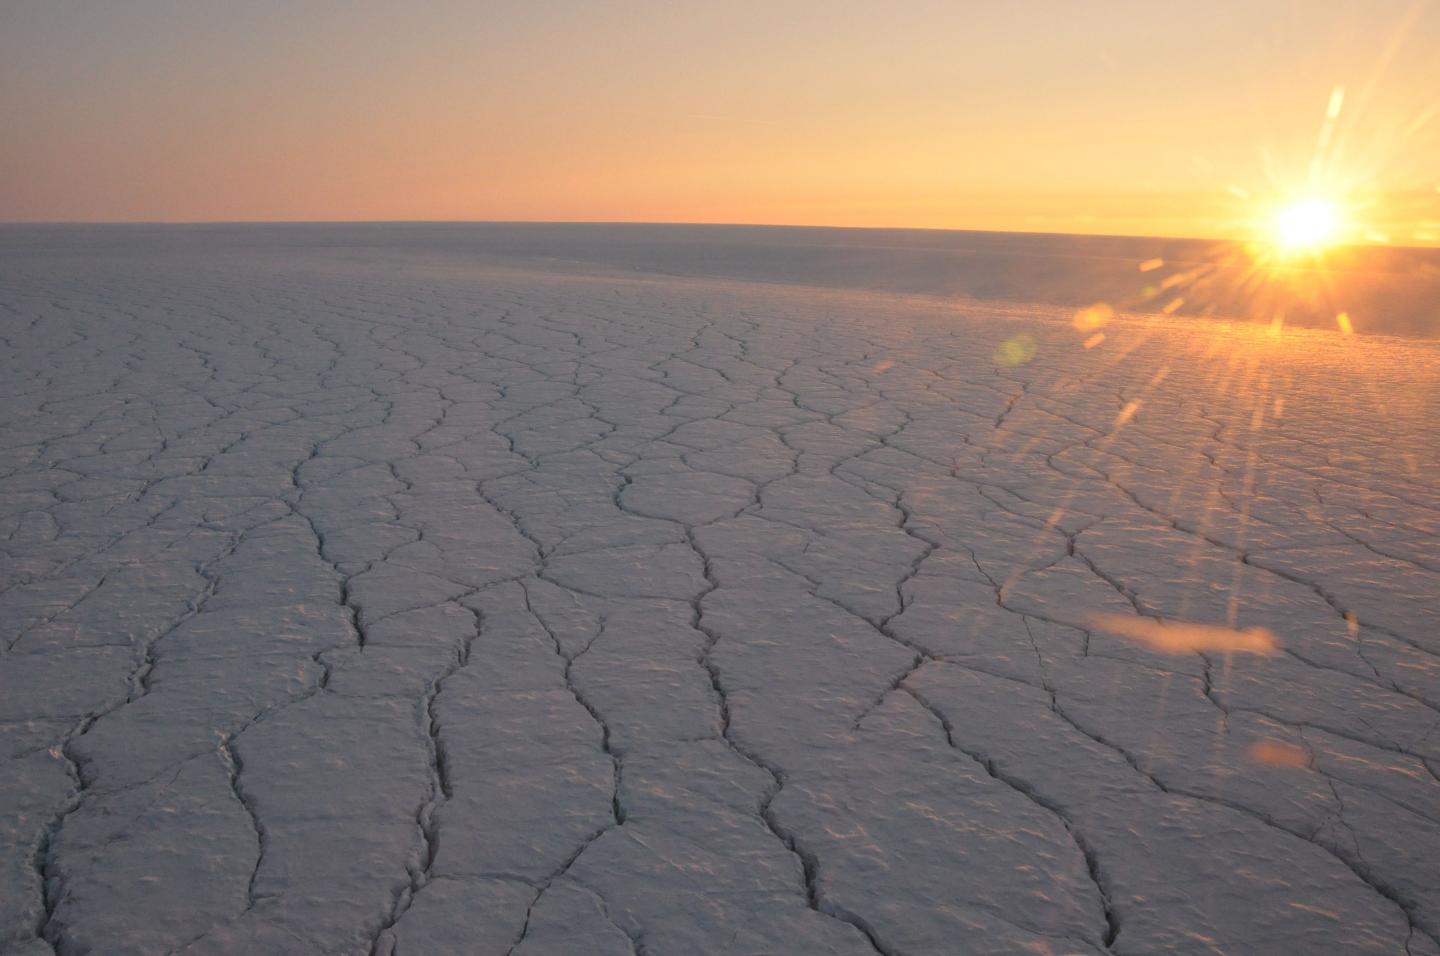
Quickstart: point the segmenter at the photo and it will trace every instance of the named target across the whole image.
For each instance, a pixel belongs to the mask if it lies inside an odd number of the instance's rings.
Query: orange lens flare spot
[[[1102,343],[1106,337],[1105,332],[1098,332],[1085,340],[1082,344],[1085,349],[1091,349]]]
[[[1347,335],[1351,335],[1354,331],[1352,321],[1348,313],[1343,312],[1336,315],[1336,320],[1337,326],[1342,334]]]
[[[1073,326],[1077,331],[1088,332],[1104,327],[1114,318],[1114,311],[1110,306],[1104,303],[1098,303],[1077,311],[1072,321]]]
[[[1189,622],[1170,621],[1138,616],[1108,613],[1093,613],[1086,618],[1086,623],[1095,629],[1134,640],[1162,653],[1181,654],[1200,651],[1255,654],[1263,656],[1274,656],[1280,652],[1279,643],[1272,632],[1264,628],[1235,629],[1223,626]]]
[[[1139,272],[1150,272],[1164,267],[1164,260],[1161,258],[1152,258],[1139,263]]]
[[[1301,768],[1308,765],[1309,759],[1307,752],[1301,747],[1281,741],[1269,740],[1255,742],[1246,752],[1251,761],[1272,766],[1291,767]]]

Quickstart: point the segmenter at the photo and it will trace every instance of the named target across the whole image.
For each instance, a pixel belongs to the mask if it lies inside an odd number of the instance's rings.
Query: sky
[[[1440,2],[1302,0],[937,2],[821,0],[427,1],[0,0],[0,221],[507,220],[734,222],[1230,237],[1249,229],[1265,204],[1318,190],[1343,196],[1358,233],[1399,244],[1440,245]]]

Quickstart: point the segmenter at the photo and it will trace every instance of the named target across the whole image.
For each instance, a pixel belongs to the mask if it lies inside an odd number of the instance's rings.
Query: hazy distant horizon
[[[685,277],[699,277],[1075,308],[1104,303],[1118,311],[1236,319],[1333,329],[1342,313],[1356,332],[1440,339],[1434,303],[1440,300],[1440,249],[1374,246],[1331,249],[1321,257],[1278,263],[1258,259],[1243,241],[1194,238],[900,228],[730,224],[497,221],[8,224],[0,227],[0,251],[13,265],[55,254],[81,253],[109,259],[154,255],[206,256],[226,266],[283,256],[316,265],[338,257],[346,267],[431,264],[460,265],[481,260],[583,263],[592,268]],[[129,233],[123,245],[113,240],[121,230]]]
[[[828,230],[866,232],[911,232],[1014,236],[1093,238],[1209,243],[1255,244],[1255,238],[1236,235],[1188,235],[1164,233],[1034,230],[928,225],[852,225],[806,222],[754,222],[706,220],[569,219],[393,218],[389,219],[99,219],[93,220],[41,219],[0,220],[0,228],[39,226],[140,226],[145,227],[264,226],[428,226],[577,226],[700,227],[794,230]],[[1401,243],[1352,242],[1334,245],[1331,250],[1440,250],[1440,238],[1429,242]]]

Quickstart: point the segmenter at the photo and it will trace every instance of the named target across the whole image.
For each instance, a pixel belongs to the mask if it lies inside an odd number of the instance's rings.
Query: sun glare
[[[1293,253],[1319,252],[1337,241],[1341,226],[1341,216],[1339,206],[1332,200],[1319,197],[1307,197],[1289,203],[1279,208],[1273,220],[1273,239],[1282,252]]]

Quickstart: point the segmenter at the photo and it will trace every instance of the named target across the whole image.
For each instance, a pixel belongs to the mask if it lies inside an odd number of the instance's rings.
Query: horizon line
[[[932,226],[863,226],[805,223],[775,223],[674,220],[551,219],[298,219],[252,220],[115,219],[111,220],[0,220],[0,228],[27,227],[111,227],[140,226],[163,227],[222,226],[313,226],[450,225],[621,226],[682,226],[775,229],[796,229],[880,232],[920,232],[1043,237],[1150,240],[1181,242],[1252,243],[1260,241],[1254,237],[1187,236],[1151,233],[1101,232],[1067,232],[1048,230],[1011,230]],[[1336,249],[1440,250],[1440,244],[1360,243],[1336,244]]]

